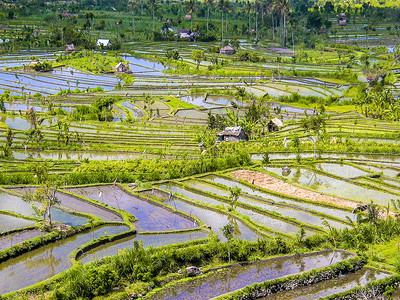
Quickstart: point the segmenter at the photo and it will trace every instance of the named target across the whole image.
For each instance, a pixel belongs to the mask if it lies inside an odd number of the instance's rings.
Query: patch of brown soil
[[[354,201],[339,198],[326,195],[295,186],[286,182],[282,180],[261,172],[252,171],[248,170],[239,170],[231,173],[232,177],[246,181],[250,183],[254,181],[254,185],[264,188],[271,191],[280,193],[288,196],[300,198],[307,200],[314,201],[323,202],[331,204],[342,207],[348,207],[353,209],[358,206],[358,203]]]

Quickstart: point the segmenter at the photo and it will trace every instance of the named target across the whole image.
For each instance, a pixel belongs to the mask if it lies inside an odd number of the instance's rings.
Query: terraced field
[[[263,299],[315,299],[341,293],[355,296],[355,288],[369,283],[395,286],[399,282],[393,247],[380,253],[373,249],[373,237],[378,235],[378,222],[393,218],[390,237],[380,235],[377,243],[383,247],[397,237],[398,213],[395,203],[400,197],[400,159],[398,122],[367,117],[354,102],[357,86],[365,79],[337,74],[345,65],[332,53],[322,50],[323,56],[309,61],[294,61],[291,53],[278,54],[263,47],[243,41],[238,51],[257,51],[265,58],[263,63],[245,62],[222,56],[227,63],[213,73],[211,61],[201,61],[198,72],[191,56],[192,49],[207,49],[202,42],[178,46],[183,63],[188,67],[180,75],[178,62],[166,66],[161,58],[171,45],[167,43],[139,42],[132,53],[119,53],[132,70],[133,82],[125,85],[121,76],[110,73],[94,74],[67,66],[59,66],[48,72],[37,72],[21,67],[30,63],[32,57],[53,62],[60,53],[31,50],[0,56],[0,92],[4,97],[4,109],[0,114],[1,169],[0,182],[0,275],[8,281],[0,281],[0,293],[12,299],[21,295],[16,290],[32,291],[46,281],[43,291],[49,292],[67,277],[66,288],[72,284],[71,276],[80,270],[102,270],[111,277],[123,263],[130,274],[99,294],[121,292],[133,298],[154,299],[244,299],[248,297]],[[59,181],[56,194],[59,203],[50,209],[55,229],[45,228],[43,218],[24,199],[41,184],[41,175]],[[211,125],[212,117],[251,129],[249,142],[215,144],[216,134],[223,129]],[[326,119],[322,131],[306,130],[303,120],[320,115]],[[263,103],[262,123],[250,124],[251,104]],[[267,123],[277,117],[285,124],[278,132],[268,132]],[[229,155],[238,153],[249,158],[244,165],[236,164]],[[355,63],[350,72],[363,78],[363,66]],[[197,266],[199,273],[191,280],[186,268]],[[98,104],[112,98],[110,107],[99,111]],[[336,37],[348,41],[352,38],[350,30],[348,35]],[[391,90],[397,98],[397,78]],[[376,221],[368,208],[376,207]],[[376,225],[373,235],[364,228]],[[370,55],[378,61],[380,55],[371,50]],[[363,53],[360,49],[354,59],[360,61]],[[362,214],[354,213],[360,208],[367,207]],[[45,166],[45,175],[38,166]],[[322,250],[338,248],[352,250]]]

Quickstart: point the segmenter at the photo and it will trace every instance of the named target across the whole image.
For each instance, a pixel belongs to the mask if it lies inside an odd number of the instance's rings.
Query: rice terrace
[[[326,299],[400,299],[400,1],[334,0],[192,0],[178,1],[150,0],[68,1],[2,0],[0,8],[0,299],[41,299],[56,300],[79,299],[205,299]]]

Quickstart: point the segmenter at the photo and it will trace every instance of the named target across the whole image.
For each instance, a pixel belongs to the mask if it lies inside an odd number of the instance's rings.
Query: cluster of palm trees
[[[287,43],[287,16],[290,11],[290,5],[289,0],[257,0],[253,1],[247,0],[242,7],[238,6],[238,12],[246,13],[248,18],[248,33],[254,33],[257,41],[259,37],[259,29],[268,26],[266,22],[268,15],[270,20],[270,26],[272,29],[272,36],[274,40],[275,38],[276,27],[280,27],[280,36],[284,45]],[[216,3],[212,0],[204,0],[204,4],[207,8],[207,33],[209,32],[210,10],[214,11],[214,8],[217,8],[221,15],[221,39],[223,40],[228,34],[228,20],[230,13],[232,13],[235,8],[232,2],[225,0],[220,0]],[[193,12],[196,6],[196,0],[188,0],[188,11]]]
[[[248,34],[254,34],[257,41],[261,31],[271,28],[272,38],[279,38],[282,43],[286,45],[288,34],[287,28],[288,22],[288,16],[291,10],[290,0],[258,0],[252,1],[248,0],[239,2],[235,2],[226,0],[206,0],[202,1],[194,0],[187,0],[184,7],[186,14],[191,16],[191,24],[193,29],[193,20],[196,14],[200,9],[206,12],[206,33],[209,34],[211,29],[210,23],[212,19],[220,17],[221,23],[221,29],[220,33],[222,41],[231,34],[228,28],[229,20],[239,17],[245,13],[248,20],[247,29]],[[147,8],[152,18],[152,29],[155,30],[155,21],[157,8],[162,4],[155,0],[150,0],[145,3],[140,2],[144,0],[128,0],[128,6],[132,13],[133,20],[132,25],[134,30],[135,11],[144,4]]]
[[[398,121],[400,120],[400,99],[394,97],[391,91],[387,89],[370,89],[364,88],[359,92],[358,96],[355,100],[355,104],[360,108],[362,115],[363,113],[366,117],[370,117],[376,119],[380,119]]]

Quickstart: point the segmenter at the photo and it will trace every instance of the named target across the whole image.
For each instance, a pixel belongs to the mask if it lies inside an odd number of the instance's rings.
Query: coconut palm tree
[[[221,11],[221,42],[223,42],[224,36],[224,29],[223,20],[225,19],[223,19],[225,7],[225,1],[223,0],[219,0],[218,3],[218,9],[222,10]]]
[[[287,39],[286,20],[286,16],[290,9],[290,7],[289,0],[276,0],[276,7],[279,12],[281,16],[281,34],[284,47],[285,45],[286,47]],[[283,29],[282,27],[283,25]]]
[[[247,1],[246,2],[246,11],[248,15],[248,32],[250,35],[251,23],[251,16],[252,4],[249,0]]]
[[[150,7],[152,11],[152,29],[153,33],[155,29],[155,13],[156,7],[157,5],[156,0],[149,0]]]
[[[129,0],[128,6],[131,7],[132,13],[132,32],[135,33],[135,11],[137,8],[137,4],[136,0]]]
[[[205,0],[205,4],[207,7],[207,35],[209,32],[209,22],[210,8],[212,8],[214,0]]]
[[[186,5],[187,7],[187,11],[190,16],[191,16],[190,21],[191,19],[191,30],[193,30],[193,15],[196,8],[197,2],[196,4],[196,0],[189,0]]]

